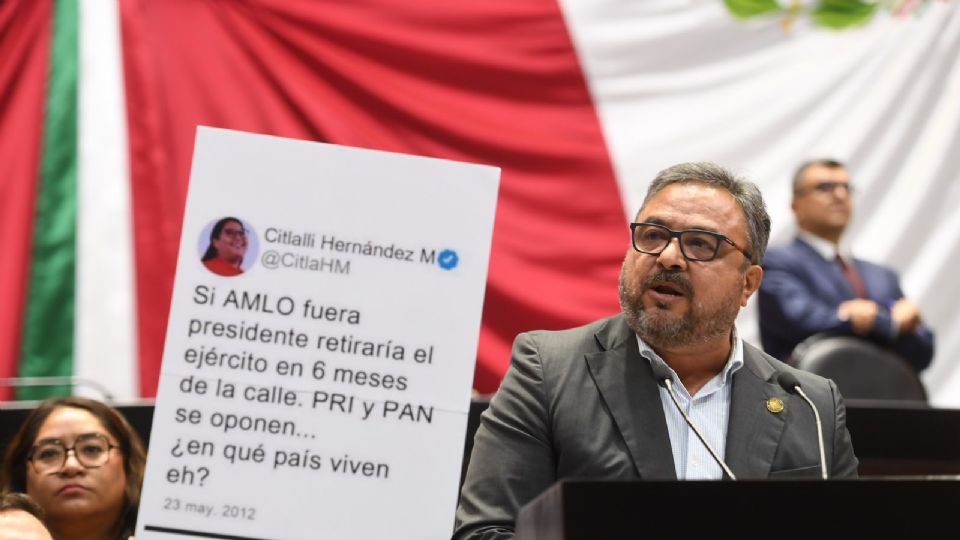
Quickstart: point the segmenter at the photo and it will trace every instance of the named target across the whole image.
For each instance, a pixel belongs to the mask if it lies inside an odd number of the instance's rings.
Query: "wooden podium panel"
[[[960,409],[945,409],[895,402],[872,400],[848,400],[847,405],[847,422],[855,452],[860,461],[859,472],[861,476],[888,475],[927,475],[960,474]]]
[[[956,513],[960,496],[960,480],[952,479],[874,479],[826,481],[810,480],[754,481],[560,481],[521,510],[516,526],[517,540],[606,540],[640,538],[693,538],[709,536],[727,538],[927,538],[956,536]]]

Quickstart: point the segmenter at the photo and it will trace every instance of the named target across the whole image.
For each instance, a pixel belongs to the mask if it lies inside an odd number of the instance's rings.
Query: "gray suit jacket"
[[[515,340],[510,369],[481,419],[456,517],[455,539],[512,539],[513,525],[520,508],[562,478],[619,479],[677,479],[662,402],[649,362],[640,356],[636,336],[620,315],[582,327],[558,332],[540,331],[522,334]],[[727,464],[738,478],[820,477],[818,442],[814,415],[806,403],[781,388],[773,375],[780,370],[793,373],[821,413],[828,471],[833,478],[856,476],[858,464],[845,423],[845,407],[836,386],[829,380],[790,367],[744,343],[744,366],[735,373],[725,454]],[[766,401],[775,396],[785,403],[784,411],[776,415],[767,410]]]

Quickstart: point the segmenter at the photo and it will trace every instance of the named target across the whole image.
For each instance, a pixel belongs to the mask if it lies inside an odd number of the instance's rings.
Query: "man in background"
[[[897,274],[891,269],[854,258],[842,237],[851,217],[853,188],[848,170],[839,162],[829,159],[818,159],[800,165],[794,177],[792,207],[798,226],[797,238],[789,245],[770,249],[763,264],[765,276],[758,295],[761,340],[765,352],[786,361],[798,344],[816,334],[857,336],[898,352],[917,372],[928,366],[933,356],[934,337],[930,329],[924,325],[918,307],[903,296]]]

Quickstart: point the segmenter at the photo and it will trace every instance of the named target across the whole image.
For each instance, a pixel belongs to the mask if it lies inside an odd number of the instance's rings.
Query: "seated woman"
[[[55,540],[127,540],[134,532],[146,457],[143,444],[136,432],[119,412],[109,406],[94,400],[76,397],[47,400],[31,411],[7,448],[0,473],[0,485],[3,491],[25,492],[38,503],[46,515],[46,524]]]

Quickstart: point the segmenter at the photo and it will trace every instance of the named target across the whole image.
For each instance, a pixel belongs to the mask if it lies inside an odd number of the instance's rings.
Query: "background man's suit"
[[[857,297],[852,286],[836,262],[824,259],[816,250],[802,240],[796,238],[791,245],[769,249],[763,262],[764,276],[758,295],[761,341],[765,352],[785,361],[796,345],[811,335],[822,333],[841,335],[855,335],[850,322],[837,319],[837,308],[843,302]],[[921,324],[914,333],[895,335],[889,310],[892,304],[903,297],[897,275],[890,269],[855,258],[853,262],[866,288],[867,298],[878,303],[881,307],[873,329],[865,338],[898,351],[918,372],[930,364],[933,354],[934,337],[930,329]]]
[[[620,315],[582,327],[558,332],[539,331],[519,335],[515,342],[510,370],[481,420],[458,511],[455,538],[487,539],[512,538],[513,523],[520,508],[561,478],[586,477],[596,479],[676,479],[676,475],[661,397],[648,360],[640,356],[636,335]],[[791,371],[817,406],[823,419],[827,467],[832,477],[854,476],[858,465],[845,424],[845,409],[835,385],[826,379],[791,368],[744,342],[744,366],[734,374],[725,459],[737,478],[819,477],[819,455],[814,414],[800,398],[784,391],[774,379],[777,371]],[[773,396],[785,402],[783,413],[775,414],[767,410],[766,401]]]

